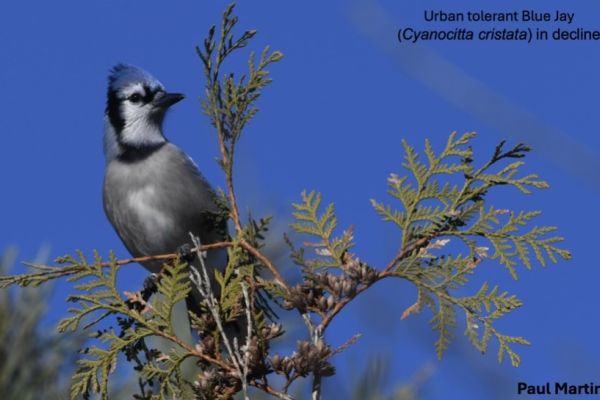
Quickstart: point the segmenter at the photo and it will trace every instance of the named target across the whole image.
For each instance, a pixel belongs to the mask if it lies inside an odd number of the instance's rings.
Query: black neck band
[[[138,145],[135,146],[121,142],[119,140],[119,153],[117,159],[123,162],[128,163],[135,162],[143,160],[154,153],[164,146],[168,142],[164,141],[159,143],[152,144]]]

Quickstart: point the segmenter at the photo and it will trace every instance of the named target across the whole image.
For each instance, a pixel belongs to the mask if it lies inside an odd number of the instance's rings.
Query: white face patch
[[[146,93],[144,86],[141,82],[137,82],[130,84],[119,91],[119,96],[120,98],[125,99],[132,95],[132,94],[137,93],[141,95],[143,97]]]
[[[140,100],[136,102],[129,100],[130,96],[137,94],[143,99],[146,95],[146,89],[142,83],[136,82],[122,89],[119,96],[122,100],[120,109],[121,115],[125,123],[120,136],[121,141],[133,146],[139,146],[159,144],[165,142],[160,126],[152,116],[155,111],[154,106],[150,103],[145,103]]]
[[[165,214],[158,208],[154,206],[156,194],[156,188],[152,185],[147,185],[128,194],[126,201],[128,206],[142,222],[145,228],[145,232],[151,235],[161,232],[170,232],[173,226],[173,221],[169,216]]]

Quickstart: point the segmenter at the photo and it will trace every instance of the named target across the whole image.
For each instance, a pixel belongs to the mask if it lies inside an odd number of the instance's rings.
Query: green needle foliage
[[[532,220],[540,215],[540,211],[516,212],[487,206],[486,198],[490,190],[498,186],[513,186],[526,195],[533,189],[546,189],[549,185],[533,174],[517,177],[523,161],[514,161],[505,166],[497,166],[505,160],[520,159],[531,149],[521,144],[506,150],[504,141],[497,146],[491,158],[479,168],[475,167],[469,142],[476,136],[471,132],[458,137],[455,132],[450,135],[444,149],[439,155],[434,152],[429,141],[425,140],[426,163],[421,162],[416,150],[403,140],[405,155],[403,166],[410,174],[402,177],[392,173],[388,180],[390,196],[399,202],[399,208],[372,199],[372,205],[383,220],[394,224],[401,230],[401,243],[397,256],[384,268],[378,271],[363,265],[363,276],[356,280],[339,280],[337,288],[329,282],[323,289],[332,292],[332,299],[327,298],[307,308],[321,316],[326,323],[353,297],[367,288],[376,280],[391,277],[406,279],[415,285],[418,292],[417,301],[403,313],[403,318],[421,310],[424,304],[433,311],[431,326],[440,333],[434,347],[441,358],[452,338],[458,311],[464,313],[467,321],[466,335],[478,350],[486,352],[491,338],[495,337],[499,343],[499,362],[507,353],[513,366],[519,366],[520,358],[511,348],[510,344],[530,344],[525,338],[500,334],[493,325],[494,320],[523,305],[516,297],[484,283],[478,294],[462,298],[455,293],[468,283],[478,264],[486,258],[497,261],[507,268],[513,278],[517,278],[516,265],[521,264],[531,269],[533,259],[545,267],[547,258],[556,264],[558,258],[570,259],[570,252],[555,246],[564,238],[551,235],[558,228],[551,226],[529,226]],[[331,203],[321,211],[321,194],[312,192],[302,194],[302,202],[294,205],[296,222],[290,225],[296,232],[314,237],[318,241],[306,243],[304,248],[293,250],[293,258],[309,275],[320,269],[338,269],[343,275],[357,274],[349,269],[353,257],[349,252],[353,245],[351,229],[338,236],[333,236],[338,223],[334,213],[334,207]],[[453,237],[465,244],[467,254],[454,254],[441,252]],[[462,184],[452,184],[448,180],[454,175],[462,175]],[[314,257],[306,258],[306,247],[315,247]],[[489,256],[486,244],[492,246],[493,254]],[[312,280],[325,280],[322,275]]]
[[[294,253],[295,257],[299,264],[307,267],[311,270],[339,267],[344,255],[352,248],[352,229],[345,231],[342,235],[335,237],[333,233],[337,226],[337,219],[334,213],[334,204],[329,204],[320,216],[318,212],[321,202],[321,195],[315,192],[305,193],[302,193],[302,203],[292,205],[296,211],[292,214],[297,222],[290,225],[291,228],[298,233],[310,235],[317,237],[319,241],[312,244],[316,249],[316,253],[319,257],[308,260],[304,260],[304,253],[302,248],[299,253]]]
[[[513,365],[517,367],[521,360],[508,346],[513,343],[530,344],[524,338],[501,335],[491,324],[494,320],[521,306],[521,302],[514,296],[499,292],[497,287],[488,292],[488,283],[484,284],[475,296],[460,298],[450,293],[465,285],[478,264],[488,256],[488,243],[494,251],[490,258],[506,267],[513,278],[517,279],[516,267],[519,263],[528,268],[532,267],[531,251],[542,266],[546,266],[546,257],[556,264],[557,258],[570,259],[570,252],[554,246],[564,238],[549,235],[558,228],[552,226],[527,228],[531,220],[540,215],[539,211],[519,212],[497,209],[486,204],[486,197],[491,189],[498,186],[512,185],[525,194],[530,194],[532,188],[545,189],[550,187],[535,174],[517,177],[522,161],[514,161],[494,172],[490,171],[504,160],[523,158],[530,149],[522,144],[506,150],[504,141],[498,145],[489,161],[477,169],[473,164],[473,155],[468,143],[475,137],[475,133],[467,133],[458,138],[452,132],[444,149],[438,156],[427,139],[425,143],[426,164],[420,161],[414,149],[404,141],[405,159],[403,165],[414,178],[393,176],[389,178],[389,194],[400,202],[400,210],[372,199],[372,204],[383,220],[395,223],[402,232],[402,256],[389,269],[393,275],[410,280],[418,287],[418,300],[405,315],[419,310],[424,303],[433,309],[432,327],[441,334],[436,344],[438,356],[442,356],[452,337],[452,328],[456,323],[456,309],[466,313],[467,326],[466,335],[481,352],[486,352],[491,336],[495,336],[500,343],[499,360],[507,353]],[[463,242],[468,250],[467,255],[433,255],[430,251],[443,248],[453,236]],[[462,186],[442,181],[444,175],[463,174]],[[481,339],[478,328],[483,325]]]
[[[243,129],[250,120],[257,114],[258,110],[255,104],[265,87],[272,82],[266,68],[271,64],[281,60],[284,56],[278,51],[271,52],[268,46],[262,51],[258,64],[256,64],[254,51],[250,53],[248,60],[248,74],[237,79],[232,72],[221,77],[221,68],[225,60],[237,50],[244,48],[257,32],[253,30],[246,31],[238,38],[233,37],[233,29],[238,21],[237,17],[232,16],[235,4],[231,4],[224,12],[219,39],[215,41],[216,26],[212,26],[203,44],[203,48],[196,47],[196,51],[203,63],[206,82],[206,98],[202,103],[203,110],[216,130],[221,156],[218,162],[225,174],[232,217],[238,233],[242,230],[234,192],[233,179],[233,166],[235,146],[241,135]]]
[[[79,305],[69,310],[72,316],[63,319],[58,326],[60,332],[78,329],[82,321],[99,313],[104,316],[111,314],[126,316],[127,320],[120,319],[120,331],[110,328],[91,334],[100,342],[102,346],[91,346],[86,351],[87,356],[78,360],[78,371],[72,376],[71,398],[93,392],[100,393],[103,399],[108,399],[109,387],[109,375],[114,371],[121,353],[129,353],[143,342],[148,336],[158,336],[173,342],[172,352],[145,364],[139,372],[141,377],[145,380],[157,379],[160,384],[160,393],[167,398],[180,395],[185,385],[181,378],[179,368],[184,359],[189,356],[180,346],[183,342],[175,336],[171,320],[174,305],[185,298],[191,289],[187,265],[179,262],[167,264],[161,272],[161,280],[156,284],[160,295],[150,305],[136,293],[125,293],[128,298],[124,298],[116,288],[118,272],[120,268],[116,263],[116,259],[112,253],[107,266],[96,253],[94,262],[89,263],[81,253],[78,259],[67,257],[62,261],[81,267],[81,272],[68,279],[73,282],[80,282],[75,287],[80,293],[69,297],[68,300]]]
[[[193,237],[198,262],[191,267],[174,255],[146,255],[165,262],[162,272],[148,279],[142,290],[121,293],[117,288],[121,268],[144,259],[117,260],[112,253],[106,262],[97,254],[88,262],[82,253],[57,259],[58,266],[32,265],[34,273],[0,277],[0,287],[37,285],[63,277],[74,283],[76,293],[67,299],[76,304],[59,324],[59,332],[99,329],[92,334],[95,343],[82,354],[72,380],[71,397],[97,395],[108,400],[111,377],[125,358],[137,373],[140,392],[135,398],[144,400],[189,399],[230,399],[238,392],[247,400],[249,387],[280,399],[292,400],[293,386],[308,378],[312,399],[321,399],[323,379],[336,373],[333,357],[355,343],[360,335],[349,334],[348,342],[335,349],[328,343],[325,333],[333,319],[353,300],[379,280],[390,278],[407,280],[417,288],[416,302],[401,313],[403,319],[428,307],[432,312],[431,327],[440,334],[434,345],[440,358],[451,343],[461,313],[466,321],[465,334],[478,351],[486,352],[492,339],[498,342],[500,363],[507,354],[513,367],[521,361],[513,349],[514,344],[530,344],[526,339],[498,332],[495,320],[522,306],[520,299],[486,282],[475,294],[465,294],[465,287],[482,262],[498,262],[516,279],[521,265],[527,268],[572,257],[568,251],[558,247],[563,238],[555,235],[556,227],[532,225],[540,211],[513,211],[490,206],[488,198],[490,190],[512,186],[525,195],[549,186],[535,174],[521,175],[522,159],[531,150],[522,143],[508,149],[502,141],[486,162],[476,164],[470,145],[476,133],[451,134],[439,155],[426,139],[423,159],[408,143],[403,142],[405,175],[393,174],[388,178],[390,204],[372,200],[372,205],[381,218],[399,228],[399,245],[396,255],[383,267],[368,265],[353,253],[354,239],[352,228],[340,230],[333,203],[324,207],[319,192],[302,193],[301,201],[294,205],[292,231],[312,239],[299,246],[286,237],[291,249],[291,260],[300,267],[301,280],[294,284],[288,282],[277,265],[262,253],[270,218],[243,220],[239,214],[233,178],[235,148],[245,127],[257,113],[256,102],[271,81],[267,68],[283,55],[266,47],[257,61],[251,52],[247,73],[238,78],[221,72],[225,62],[235,52],[246,47],[257,32],[251,29],[236,37],[233,32],[237,22],[232,4],[224,12],[219,35],[213,25],[199,52],[207,84],[202,108],[216,131],[227,188],[222,197],[223,216],[215,216],[215,223],[225,227],[223,219],[230,219],[235,230],[230,239],[204,246]],[[307,329],[305,340],[300,340],[292,354],[270,354],[271,341],[283,335],[283,326],[268,319],[273,317],[270,303],[295,312]],[[196,311],[190,313],[195,344],[178,337],[172,320],[174,308],[192,292],[201,295]],[[203,262],[203,251],[226,247],[229,258],[228,266],[210,277]],[[169,351],[159,351],[148,344],[153,336],[171,344]],[[191,380],[183,370],[190,359],[198,368]],[[103,320],[116,321],[116,327],[100,325]]]

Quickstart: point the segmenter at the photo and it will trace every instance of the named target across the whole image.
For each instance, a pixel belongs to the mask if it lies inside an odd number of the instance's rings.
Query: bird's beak
[[[161,109],[165,110],[176,103],[180,101],[186,97],[182,94],[176,93],[167,93],[159,92],[156,96],[153,101],[154,106]]]

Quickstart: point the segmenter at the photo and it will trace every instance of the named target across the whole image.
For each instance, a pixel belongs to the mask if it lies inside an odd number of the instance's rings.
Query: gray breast
[[[188,157],[175,146],[169,143],[143,158],[127,161],[115,159],[107,164],[104,183],[103,197],[105,212],[116,231],[133,256],[154,255],[174,252],[180,245],[190,242],[189,231],[199,236],[205,244],[225,239],[226,229],[223,225],[215,226],[215,215],[219,212],[216,200],[216,194]],[[160,263],[151,263],[144,265],[152,270],[160,268]]]

